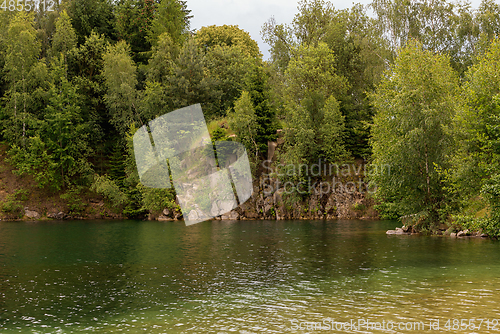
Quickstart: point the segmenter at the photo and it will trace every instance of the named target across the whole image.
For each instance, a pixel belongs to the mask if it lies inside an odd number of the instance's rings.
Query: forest
[[[269,141],[276,141],[279,129],[284,142],[278,154],[285,167],[320,162],[339,163],[361,158],[374,165],[391,165],[390,174],[385,170],[369,175],[370,181],[378,187],[374,195],[381,218],[411,217],[416,230],[427,231],[444,222],[482,231],[493,237],[500,236],[500,101],[500,6],[491,0],[483,0],[477,9],[468,3],[439,0],[376,0],[367,6],[357,4],[348,9],[337,10],[332,3],[322,0],[300,0],[295,18],[289,23],[278,23],[269,12],[270,19],[263,23],[261,33],[270,50],[271,58],[265,61],[257,44],[248,33],[236,26],[209,26],[193,31],[190,26],[189,2],[177,0],[68,0],[57,3],[52,11],[39,7],[21,11],[9,9],[9,1],[0,7],[0,140],[8,146],[8,162],[14,166],[16,175],[30,175],[42,189],[59,194],[73,213],[83,209],[81,197],[90,192],[101,194],[114,209],[128,217],[142,217],[149,212],[176,208],[174,190],[146,188],[140,183],[134,160],[132,138],[137,129],[156,117],[192,104],[201,103],[213,140],[237,140],[246,146],[257,174],[259,165],[267,156]],[[297,181],[305,176],[298,167],[293,173],[283,173],[287,179]]]

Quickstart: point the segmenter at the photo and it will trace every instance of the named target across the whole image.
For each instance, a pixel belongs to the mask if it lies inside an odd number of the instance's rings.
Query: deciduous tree
[[[438,171],[447,167],[451,141],[451,135],[446,130],[450,125],[456,109],[456,94],[458,87],[458,78],[450,66],[448,57],[434,54],[430,51],[424,50],[421,44],[413,42],[400,51],[395,63],[387,73],[371,97],[376,112],[372,128],[373,163],[377,168],[377,172],[372,175],[374,183],[378,186],[377,195],[380,200],[394,203],[400,214],[419,214],[426,223],[438,221],[438,214],[446,200],[446,194],[443,189],[442,179]]]

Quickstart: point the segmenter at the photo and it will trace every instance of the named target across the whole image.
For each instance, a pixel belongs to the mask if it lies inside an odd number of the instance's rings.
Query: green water
[[[462,239],[410,236],[386,236],[385,231],[396,226],[398,222],[344,221],[223,221],[205,222],[187,227],[181,222],[89,221],[26,223],[0,221],[0,333],[231,333],[402,332],[495,333],[500,331],[500,322],[497,327],[494,319],[500,319],[500,243],[483,239]],[[328,328],[334,322],[364,321],[393,323],[422,322],[427,326],[417,331],[380,328]],[[451,321],[445,328],[448,319],[472,319],[485,318],[480,329],[458,330]],[[428,322],[440,320],[439,331],[428,328]],[[319,322],[326,325],[319,327],[307,327]]]

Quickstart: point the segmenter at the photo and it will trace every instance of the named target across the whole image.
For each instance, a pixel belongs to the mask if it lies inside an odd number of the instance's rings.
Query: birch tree
[[[448,57],[435,55],[430,51],[423,50],[422,45],[412,41],[408,46],[400,50],[399,55],[394,64],[371,96],[376,112],[373,123],[372,132],[373,163],[375,167],[388,167],[373,169],[379,171],[371,176],[378,187],[377,195],[380,200],[392,203],[401,215],[420,213],[426,222],[437,221],[439,211],[445,200],[445,194],[438,170],[447,167],[451,136],[445,129],[450,126],[455,112],[456,104],[455,94],[458,88],[458,78],[450,66]]]

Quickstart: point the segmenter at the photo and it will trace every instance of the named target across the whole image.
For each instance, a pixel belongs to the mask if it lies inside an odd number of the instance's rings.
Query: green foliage
[[[390,199],[385,199],[385,201],[381,203],[374,206],[374,208],[379,214],[381,219],[384,220],[393,220],[398,219],[401,215],[398,203],[396,203]]]
[[[109,0],[69,0],[67,4],[67,10],[76,33],[79,44],[83,44],[87,38],[94,32],[99,35],[103,35],[109,39],[116,39],[116,32],[114,27],[113,2]]]
[[[269,88],[267,85],[267,74],[262,66],[254,66],[253,70],[250,74],[248,87],[248,91],[255,111],[256,123],[256,130],[255,141],[258,147],[258,150],[261,156],[267,157],[267,143],[270,141],[275,141],[277,137],[277,123],[276,114],[273,106],[270,101],[270,93]]]
[[[78,88],[78,92],[82,95],[80,104],[82,120],[92,130],[87,133],[89,146],[95,148],[97,154],[102,152],[104,144],[106,140],[106,134],[114,132],[108,121],[108,112],[104,101],[104,97],[106,90],[102,73],[103,67],[103,56],[106,51],[108,43],[105,41],[104,36],[91,33],[91,35],[85,39],[85,43],[76,48],[72,49],[67,56],[68,70],[68,80]]]
[[[238,46],[215,45],[206,50],[206,68],[212,89],[211,93],[213,102],[205,108],[205,113],[211,117],[216,117],[225,116],[226,112],[234,107],[235,100],[240,97],[242,92],[246,87],[248,81],[256,62],[253,58],[249,56]]]
[[[273,90],[278,110],[290,100],[290,90],[300,93],[299,98],[315,83],[314,78],[318,78],[317,86],[327,81],[326,89],[333,84],[331,74],[343,79],[344,85],[332,91],[340,106],[340,110],[345,117],[345,132],[343,142],[350,155],[367,158],[371,152],[368,143],[369,127],[373,114],[366,94],[373,90],[387,64],[392,58],[377,23],[366,14],[366,8],[361,5],[355,5],[350,9],[336,10],[331,2],[321,0],[299,1],[299,11],[291,25],[277,24],[274,19],[269,20],[263,27],[264,40],[271,46],[271,68],[276,71],[273,77]],[[294,59],[302,58],[306,49],[311,57],[315,53],[324,59],[323,65],[313,68],[309,65],[302,70],[296,68],[292,69],[297,78],[290,84],[286,73],[294,63]],[[321,94],[325,100],[330,95]],[[285,118],[287,113],[282,113],[280,117]],[[302,89],[301,83],[304,83],[306,89]]]
[[[153,52],[152,57],[149,61],[149,65],[147,73],[147,80],[150,82],[157,82],[163,84],[167,82],[167,78],[173,74],[173,62],[178,56],[179,51],[179,47],[175,45],[168,33],[164,33],[158,37],[157,46],[154,47],[152,51]]]
[[[116,182],[110,179],[108,175],[95,175],[94,180],[90,188],[90,190],[94,191],[99,194],[105,197],[109,202],[112,207],[116,208],[120,208],[126,204],[128,200],[127,196],[123,193],[116,183]]]
[[[109,46],[103,57],[104,61],[103,72],[107,89],[107,93],[105,97],[106,104],[111,112],[110,121],[115,127],[119,133],[124,134],[134,120],[137,120],[136,109],[137,92],[136,90],[137,80],[136,73],[137,69],[135,64],[130,56],[130,50],[128,46],[125,42],[121,41],[113,46]]]
[[[56,22],[56,30],[52,42],[52,47],[51,51],[53,55],[57,55],[58,53],[62,53],[66,55],[72,48],[76,47],[77,38],[76,34],[71,24],[71,20],[66,11],[62,11],[60,15]]]
[[[266,156],[268,142],[277,140],[277,127],[283,127],[285,144],[278,149],[278,158],[291,165],[342,161],[354,156],[368,158],[388,172],[376,174],[372,179],[378,186],[379,209],[384,217],[415,213],[421,227],[430,231],[434,228],[428,221],[445,220],[456,212],[483,219],[479,224],[496,236],[494,228],[500,219],[496,187],[500,158],[500,84],[499,80],[500,46],[494,38],[500,31],[500,6],[492,0],[484,0],[476,11],[466,4],[437,1],[375,0],[371,6],[374,16],[367,16],[367,7],[356,5],[344,10],[336,10],[331,2],[323,0],[301,0],[298,5],[298,13],[290,24],[278,24],[272,19],[263,26],[263,34],[271,49],[271,61],[263,62],[257,44],[246,31],[230,25],[204,27],[193,33],[189,32],[190,13],[184,0],[69,0],[58,5],[55,12],[0,12],[0,110],[0,137],[9,143],[9,160],[15,167],[15,174],[31,174],[41,187],[65,191],[63,197],[76,213],[83,208],[78,201],[95,173],[109,176],[95,179],[94,186],[128,215],[139,217],[151,210],[158,212],[165,206],[174,206],[175,191],[145,189],[140,186],[131,145],[130,130],[170,111],[200,102],[208,120],[228,118],[231,130],[219,122],[209,128],[213,139],[223,139],[233,131],[251,153],[253,165]],[[299,169],[285,177],[296,182],[308,180],[304,170]],[[465,78],[462,89],[457,93],[457,76]],[[290,196],[297,200],[307,196],[307,192]]]
[[[149,52],[151,48],[151,42],[148,38],[148,31],[150,30],[153,19],[156,6],[154,0],[121,0],[116,8],[116,28],[119,38],[127,43],[131,48],[132,56],[136,62],[145,63],[149,57]]]
[[[80,107],[78,105],[79,96],[75,87],[68,82],[63,76],[60,83],[52,87],[49,92],[50,96],[44,119],[41,123],[40,132],[53,163],[54,168],[57,172],[58,183],[64,188],[66,184],[72,183],[71,179],[77,175],[85,177],[90,170],[86,158],[89,154],[86,138],[87,129],[81,117]]]
[[[470,231],[479,232],[487,234],[491,238],[500,238],[500,226],[499,222],[493,219],[486,217],[481,217],[479,218],[471,216],[463,215],[456,215],[454,218],[454,223],[459,226],[458,230],[463,229],[469,229]]]
[[[232,48],[235,47],[241,50],[245,55],[259,60],[262,56],[257,43],[252,39],[248,33],[234,25],[225,25],[219,26],[213,25],[203,27],[196,32],[195,38],[196,42],[202,49],[207,51],[214,48],[215,46]]]
[[[214,100],[214,92],[211,90],[213,81],[207,74],[205,69],[206,63],[206,58],[200,49],[196,44],[193,39],[189,39],[184,45],[181,50],[178,57],[174,61],[172,69],[172,75],[167,78],[164,89],[168,91],[170,97],[169,105],[171,110],[202,102],[203,109],[211,109],[210,105]]]
[[[334,65],[334,55],[323,42],[316,47],[300,47],[297,51],[297,56],[292,59],[285,74],[285,79],[288,84],[287,94],[288,98],[287,110],[289,128],[285,129],[285,156],[288,163],[316,163],[320,158],[332,163],[344,160],[348,157],[343,141],[345,129],[345,119],[339,109],[339,104],[335,96],[340,97],[345,90],[346,84],[345,79],[337,74]]]
[[[230,127],[234,132],[238,141],[244,144],[247,149],[255,154],[258,152],[258,146],[256,141],[257,131],[257,119],[250,95],[248,92],[244,91],[239,99],[235,102],[234,112],[228,112],[228,122]]]
[[[144,209],[150,212],[155,213],[160,213],[165,207],[171,210],[175,209],[179,209],[175,202],[175,192],[172,188],[168,189],[164,189],[148,188],[141,185],[143,184],[139,184],[138,186],[143,198],[142,204]],[[207,197],[200,200],[209,200]],[[201,203],[200,201],[196,203]]]
[[[39,136],[37,136],[28,138],[26,148],[22,148],[14,144],[9,151],[10,158],[7,160],[17,168],[12,172],[17,175],[22,175],[27,174],[32,175],[40,188],[48,186],[54,189],[58,189],[58,185],[56,184],[55,165],[47,151],[46,145]]]
[[[366,209],[366,206],[360,203],[354,203],[352,207],[354,209],[352,210],[358,211],[362,211]]]
[[[411,214],[427,211],[429,219],[436,219],[440,208],[446,200],[446,195],[442,187],[442,180],[438,172],[439,168],[446,168],[448,164],[447,155],[450,151],[451,137],[446,128],[450,126],[456,107],[457,78],[450,66],[448,58],[423,50],[420,44],[413,43],[401,50],[394,65],[371,96],[376,112],[372,129],[373,165],[378,166],[372,176],[372,180],[378,187],[377,198],[382,201],[392,201],[400,214]],[[387,165],[390,168],[380,168]]]
[[[165,33],[167,33],[175,44],[182,45],[189,35],[189,21],[192,16],[188,14],[192,11],[187,9],[186,1],[174,0],[160,0],[158,4],[156,5],[153,18],[147,32],[149,41],[153,46],[157,41],[159,36]]]
[[[22,202],[27,200],[27,191],[22,189],[17,189],[13,194],[7,195],[3,203],[1,203],[1,211],[6,212],[4,213],[12,214],[18,217],[18,218],[22,217],[22,211],[23,209]]]
[[[492,43],[487,53],[480,57],[475,65],[470,68],[466,75],[468,80],[464,85],[462,91],[465,101],[460,104],[460,109],[454,120],[452,132],[456,139],[453,154],[451,160],[452,164],[445,174],[447,178],[447,189],[450,194],[458,197],[463,211],[467,210],[477,197],[482,198],[488,203],[489,210],[488,223],[490,230],[496,224],[500,224],[500,207],[498,203],[498,186],[499,182],[498,169],[500,165],[500,152],[498,148],[500,141],[500,101],[498,97],[500,93],[500,80],[498,76],[498,67],[500,63],[500,43],[497,38]],[[483,210],[479,206],[476,211]],[[470,212],[473,216],[476,212]]]
[[[62,194],[61,193],[60,198],[66,201],[68,208],[70,214],[80,214],[86,209],[87,205],[82,199],[84,189],[81,187],[72,187]]]
[[[221,128],[217,127],[214,131],[211,132],[211,137],[214,142],[222,140],[226,138],[225,131]]]
[[[11,161],[16,168],[15,172],[20,175],[25,174],[33,175],[40,187],[48,186],[54,190],[58,190],[81,181],[85,183],[85,179],[89,174],[91,169],[87,160],[90,151],[87,145],[86,136],[87,129],[82,120],[78,103],[80,99],[75,87],[66,80],[62,61],[54,62],[52,68],[53,80],[47,93],[48,99],[47,105],[43,113],[43,118],[38,120],[34,118],[26,119],[26,133],[31,135],[23,140],[23,145],[13,145],[9,152]]]
[[[19,12],[16,16],[11,19],[8,27],[7,40],[7,45],[4,68],[5,74],[5,79],[8,85],[8,89],[4,98],[6,102],[6,109],[5,111],[8,116],[8,120],[4,126],[4,137],[15,144],[21,145],[25,139],[27,123],[29,120],[33,97],[30,93],[30,89],[35,75],[33,71],[37,66],[39,56],[41,49],[40,43],[37,39],[33,23],[32,15],[24,12]]]

